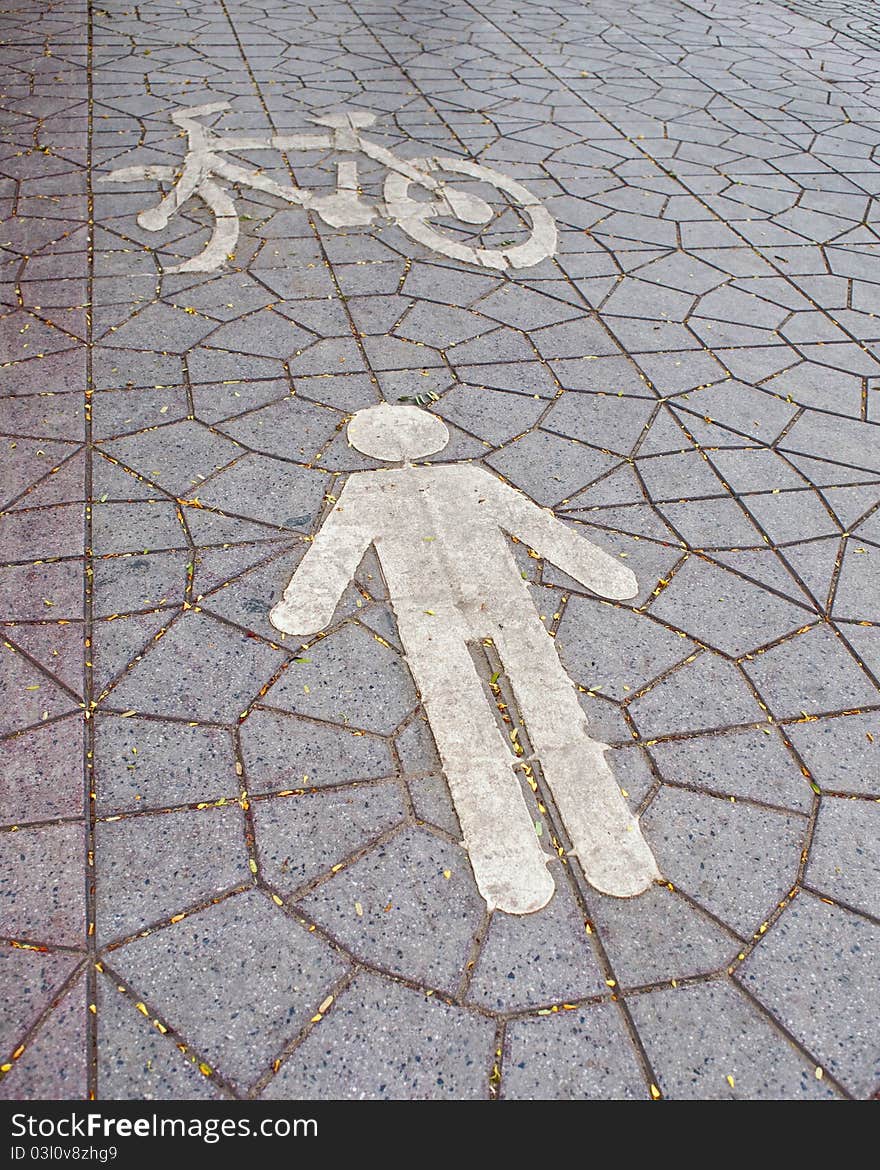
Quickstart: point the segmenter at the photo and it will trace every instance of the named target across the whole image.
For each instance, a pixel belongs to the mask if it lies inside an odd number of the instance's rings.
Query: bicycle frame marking
[[[267,137],[219,135],[197,119],[230,109],[227,102],[216,102],[171,113],[171,120],[187,132],[188,148],[182,168],[152,165],[119,168],[100,178],[101,182],[140,182],[153,179],[173,184],[157,205],[138,214],[138,224],[148,231],[161,231],[189,198],[199,197],[216,219],[209,242],[199,255],[163,271],[167,273],[214,272],[232,257],[240,233],[239,217],[226,185],[250,187],[317,214],[331,227],[367,226],[381,216],[392,220],[412,239],[449,258],[498,270],[531,267],[556,253],[558,231],[551,215],[528,189],[502,173],[469,160],[447,155],[403,160],[384,147],[365,138],[360,131],[377,120],[369,111],[355,110],[312,119],[314,125],[327,128],[321,133],[275,134]],[[336,192],[320,196],[291,184],[287,186],[221,157],[222,152],[270,149],[286,152],[335,149],[341,153],[359,153],[387,168],[382,201],[371,204],[359,194],[356,162],[348,159],[338,162]],[[445,185],[434,173],[445,171],[485,183],[510,196],[530,223],[530,237],[521,244],[488,248],[463,244],[443,234],[428,222],[435,217],[452,217],[473,225],[488,224],[494,214],[489,204],[477,195]],[[408,191],[413,183],[430,192],[430,201],[413,200]]]

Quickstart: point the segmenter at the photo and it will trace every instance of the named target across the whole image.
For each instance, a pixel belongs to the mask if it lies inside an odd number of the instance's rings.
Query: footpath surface
[[[689,2],[356,0],[301,6],[274,0],[3,0],[0,166],[3,713],[0,723],[0,895],[3,1015],[0,1093],[10,1098],[868,1098],[878,1090],[880,679],[880,42],[867,4]],[[473,461],[543,506],[636,573],[636,598],[605,602],[523,544],[511,545],[520,572],[663,877],[637,898],[603,896],[585,879],[536,763],[519,770],[556,891],[544,909],[522,916],[486,910],[373,553],[368,551],[326,631],[305,648],[270,625],[269,614],[351,473],[381,466],[346,441],[351,414],[381,402],[422,406],[445,420],[450,439],[435,461]],[[515,755],[529,764],[528,731],[504,673],[483,646],[479,668]],[[166,195],[167,224],[137,218]]]

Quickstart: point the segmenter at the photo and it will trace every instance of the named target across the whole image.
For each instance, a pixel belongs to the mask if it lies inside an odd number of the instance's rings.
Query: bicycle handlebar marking
[[[386,148],[363,137],[360,130],[375,123],[377,116],[365,110],[350,110],[311,119],[326,133],[273,134],[265,138],[248,135],[220,136],[198,119],[229,110],[229,102],[216,102],[172,112],[171,120],[187,132],[188,147],[181,169],[153,165],[121,167],[101,177],[102,182],[133,182],[151,179],[172,184],[157,205],[142,211],[136,219],[148,231],[160,231],[192,196],[199,197],[215,217],[209,243],[198,256],[163,270],[167,273],[214,272],[233,256],[241,227],[234,202],[224,183],[267,193],[317,214],[331,227],[365,226],[381,216],[393,220],[406,235],[433,251],[453,259],[498,270],[531,267],[556,253],[558,231],[551,215],[528,189],[500,172],[466,159],[446,155],[402,160]],[[356,161],[338,163],[336,192],[320,196],[292,184],[286,185],[220,157],[223,152],[272,149],[284,152],[334,149],[346,153],[360,153],[387,168],[382,200],[372,204],[359,195]],[[514,207],[528,222],[529,237],[523,242],[492,247],[475,246],[452,239],[430,223],[433,218],[453,218],[469,225],[489,225],[495,213],[485,199],[459,187],[449,187],[433,173],[446,172],[488,185],[508,198],[504,208]],[[409,188],[415,184],[428,191],[430,201],[412,199]]]

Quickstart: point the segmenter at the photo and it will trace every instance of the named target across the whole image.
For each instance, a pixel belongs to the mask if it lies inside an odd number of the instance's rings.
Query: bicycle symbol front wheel
[[[499,172],[471,161],[451,156],[407,159],[407,172],[389,171],[384,184],[386,211],[412,239],[441,254],[461,261],[495,269],[530,267],[553,255],[557,245],[557,232],[554,220],[537,198],[521,184]],[[435,197],[433,201],[423,202],[412,198],[409,193],[411,185],[419,180],[412,178],[413,169],[430,176],[435,172],[448,172],[485,183],[508,196],[529,221],[530,235],[523,243],[495,248],[486,248],[462,243],[436,229],[428,220],[443,216],[456,216],[468,223],[484,222],[491,217],[491,209],[481,198],[456,193],[433,180],[427,187]],[[485,217],[478,212],[481,206],[487,210]]]

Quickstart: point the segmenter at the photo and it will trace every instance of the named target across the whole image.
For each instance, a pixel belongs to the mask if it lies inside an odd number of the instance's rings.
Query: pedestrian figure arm
[[[567,525],[548,509],[541,507],[505,483],[486,473],[493,482],[492,492],[496,509],[496,518],[501,527],[511,535],[521,540],[561,570],[598,595],[606,598],[619,600],[635,597],[638,591],[638,582],[632,571]]]
[[[304,636],[316,633],[329,625],[341,597],[354,575],[367,548],[376,534],[367,524],[366,502],[350,479],[284,591],[283,599],[271,610],[270,620],[276,628],[288,634]]]

